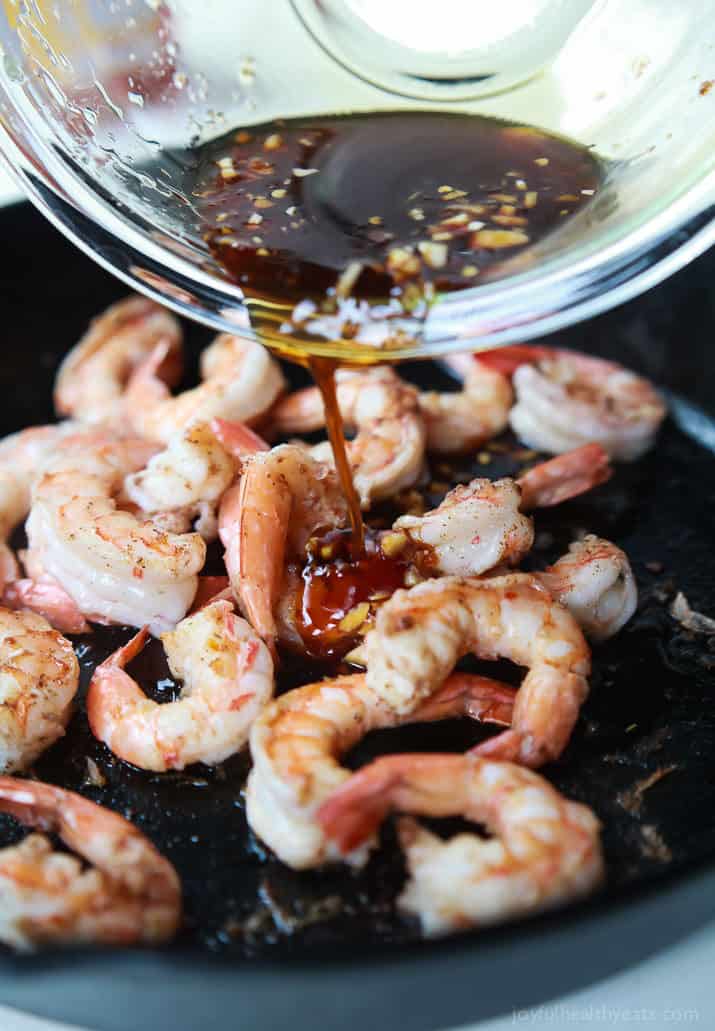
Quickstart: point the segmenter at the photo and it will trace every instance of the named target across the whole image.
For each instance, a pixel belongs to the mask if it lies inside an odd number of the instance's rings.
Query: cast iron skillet
[[[603,821],[609,881],[596,897],[570,909],[494,930],[425,944],[393,908],[403,872],[387,827],[386,846],[359,878],[339,872],[299,875],[284,869],[246,831],[240,789],[247,761],[240,757],[217,771],[199,767],[182,774],[153,777],[119,764],[91,737],[80,709],[65,739],[37,764],[39,777],[76,789],[129,815],[177,865],[185,888],[187,923],[177,943],[163,951],[46,953],[29,958],[0,954],[0,1000],[29,1011],[99,1029],[203,1029],[300,1027],[393,1029],[398,1026],[427,1031],[526,1007],[593,982],[653,953],[709,920],[715,909],[715,717],[711,714],[715,659],[714,639],[686,632],[668,613],[675,590],[684,589],[694,609],[715,613],[715,555],[711,544],[715,501],[715,435],[712,344],[715,301],[708,288],[715,271],[715,253],[704,257],[658,290],[609,315],[562,334],[557,342],[619,359],[670,389],[678,400],[656,451],[586,499],[539,517],[539,564],[561,552],[574,529],[585,528],[616,539],[630,554],[640,583],[641,609],[628,630],[596,653],[592,695],[567,754],[547,774],[567,795],[592,805]],[[125,292],[23,204],[0,214],[7,249],[0,296],[6,353],[0,369],[0,433],[51,419],[51,386],[57,362],[95,314]],[[457,722],[372,735],[349,758],[354,766],[379,753],[403,750],[463,750],[485,731]],[[107,630],[77,642],[85,675],[96,661],[128,636],[124,630]],[[503,449],[474,466],[483,475],[508,475],[525,462],[519,447],[507,438]],[[163,675],[159,648],[153,650],[136,674],[151,681]],[[86,757],[94,758],[107,780],[101,789],[86,784]],[[405,370],[421,383],[435,386],[439,375],[432,365]],[[194,359],[208,335],[191,327],[188,343]],[[12,840],[18,829],[7,819],[0,824],[0,845]],[[662,776],[647,789],[645,783],[654,773]],[[434,480],[448,476],[435,467]]]

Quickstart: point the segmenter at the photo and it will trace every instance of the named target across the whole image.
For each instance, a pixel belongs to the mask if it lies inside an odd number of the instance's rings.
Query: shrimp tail
[[[23,578],[10,583],[2,594],[2,604],[14,610],[27,609],[43,616],[56,629],[65,634],[82,634],[89,633],[91,628],[73,599],[62,587],[59,583],[52,583]]]
[[[466,755],[518,763],[523,762],[522,755],[522,736],[514,730],[507,730],[498,735],[480,743],[467,751]]]
[[[116,669],[122,669],[138,655],[139,655],[145,646],[150,636],[149,628],[145,626],[138,631],[127,643],[107,658],[101,665],[97,667],[97,672],[104,670],[108,671]]]
[[[534,363],[551,357],[554,353],[554,349],[541,345],[515,344],[479,352],[474,355],[476,359],[490,368],[506,376],[511,376],[521,365]]]
[[[613,473],[608,454],[599,443],[589,443],[559,455],[528,470],[517,480],[522,492],[521,510],[528,511],[534,509],[554,506],[588,491],[608,481]]]
[[[151,394],[156,403],[170,397],[170,390],[161,374],[161,369],[169,359],[172,352],[172,341],[167,337],[162,337],[145,360],[138,365],[132,373],[127,384],[127,395],[130,400],[136,392],[146,391]]]
[[[516,689],[507,686],[496,680],[478,675],[456,673],[451,675],[440,690],[426,700],[409,717],[409,722],[431,722],[463,715],[481,722],[507,727],[511,725],[514,704],[517,693]]]
[[[210,426],[211,430],[220,443],[234,458],[241,460],[256,452],[269,450],[269,444],[258,434],[241,422],[225,420],[219,417],[211,419]]]
[[[343,855],[347,855],[374,835],[392,808],[392,792],[400,775],[390,763],[376,761],[354,774],[323,803],[318,810],[316,818],[326,837],[334,843]]]

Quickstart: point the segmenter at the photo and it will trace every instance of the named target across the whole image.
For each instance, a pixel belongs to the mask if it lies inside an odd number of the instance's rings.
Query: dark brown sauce
[[[325,411],[326,426],[341,487],[347,503],[351,529],[351,538],[350,545],[352,557],[358,559],[364,551],[365,537],[359,497],[353,483],[352,472],[346,449],[343,421],[337,401],[335,378],[335,361],[330,359],[312,358],[309,363],[309,367],[320,390]]]
[[[389,557],[382,551],[378,537],[368,531],[361,556],[354,557],[350,536],[344,531],[334,531],[315,542],[302,573],[300,595],[296,607],[301,635],[308,653],[319,659],[340,659],[358,643],[379,604],[404,585],[409,562],[401,556]]]
[[[504,259],[524,250],[564,223],[599,189],[602,167],[588,149],[533,128],[477,116],[419,112],[395,112],[280,120],[232,133],[202,148],[194,193],[207,226],[203,236],[215,260],[244,291],[254,327],[273,349],[311,368],[323,395],[328,433],[350,513],[353,559],[362,553],[364,538],[359,502],[354,489],[335,392],[333,359],[311,357],[303,340],[315,318],[333,317],[333,341],[348,343],[360,334],[360,303],[387,305],[392,314],[424,315],[439,292],[462,290],[497,272]],[[380,361],[393,357],[403,331],[398,328],[390,346],[365,350],[360,360]]]
[[[196,192],[206,224],[205,239],[217,261],[250,298],[267,297],[281,304],[309,299],[329,309],[339,294],[370,300],[396,298],[410,311],[421,297],[472,286],[493,266],[552,232],[596,192],[602,177],[602,167],[588,149],[538,130],[489,118],[445,113],[400,112],[311,118],[268,123],[226,136],[206,146],[201,154]]]

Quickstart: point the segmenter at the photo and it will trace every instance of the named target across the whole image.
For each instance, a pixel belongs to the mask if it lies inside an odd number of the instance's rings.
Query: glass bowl
[[[370,111],[421,110],[475,113],[532,124],[594,148],[607,161],[608,175],[599,194],[564,226],[504,265],[509,277],[438,297],[423,319],[404,318],[403,348],[389,358],[428,355],[538,336],[597,313],[653,286],[715,241],[715,0],[514,0],[504,8],[486,0],[456,0],[442,13],[439,5],[369,0],[208,0],[106,0],[5,0],[0,31],[0,150],[21,187],[48,218],[93,257],[125,281],[185,314],[223,331],[250,332],[250,307],[239,286],[227,281],[202,244],[202,223],[189,188],[196,146],[237,127],[246,127],[279,117]],[[375,360],[375,346],[358,339],[347,344],[314,337],[309,350],[359,361]]]

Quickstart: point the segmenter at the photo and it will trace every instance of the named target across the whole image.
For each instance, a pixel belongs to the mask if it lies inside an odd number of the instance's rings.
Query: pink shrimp
[[[517,401],[508,416],[512,429],[529,447],[558,454],[585,443],[600,443],[612,459],[630,462],[640,457],[652,446],[659,427],[667,412],[664,400],[648,380],[633,373],[616,363],[577,352],[539,346],[519,345],[477,355],[480,361],[504,373],[511,373]]]
[[[0,850],[0,940],[22,950],[49,943],[93,943],[125,946],[142,942],[155,944],[172,938],[181,919],[181,890],[178,876],[169,861],[162,857],[146,837],[123,817],[76,794],[50,784],[0,776],[0,811],[13,816],[24,825],[57,834],[77,856],[55,851],[45,834],[31,834],[18,844]]]
[[[365,675],[357,674],[318,682],[286,693],[266,707],[252,728],[250,742],[253,765],[246,791],[247,818],[252,829],[289,865],[297,869],[316,866],[337,855],[330,848],[316,819],[316,812],[337,786],[350,778],[349,771],[338,760],[370,730],[414,722],[425,722],[463,716],[508,727],[511,717],[515,692],[495,680],[466,674],[453,674],[434,696],[407,717],[401,717],[367,686]]]
[[[519,689],[511,729],[477,747],[479,754],[514,760],[535,767],[559,756],[568,742],[580,708],[587,695],[591,653],[575,618],[552,598],[533,575],[511,574],[487,579],[447,576],[424,582],[408,590],[398,590],[378,611],[374,628],[365,639],[368,687],[403,716],[413,711],[440,687],[460,657],[471,652],[484,659],[507,658],[529,670]]]
[[[124,393],[132,371],[151,354],[159,341],[165,341],[165,353],[156,374],[166,383],[172,385],[179,381],[181,370],[181,327],[174,316],[151,300],[134,294],[112,306],[92,321],[86,333],[65,357],[57,374],[54,393],[55,407],[59,415],[72,416],[85,422],[125,427],[127,415]]]
[[[604,876],[598,821],[586,806],[565,800],[541,775],[509,763],[492,761],[473,755],[406,754],[377,759],[344,782],[318,810],[317,821],[329,843],[346,857],[370,840],[389,811],[436,817],[462,816],[487,828],[494,836],[488,840],[464,832],[446,842],[409,819],[400,820],[399,837],[406,855],[409,881],[398,903],[404,911],[419,918],[427,935],[503,922],[523,914],[536,912],[588,894]]]
[[[144,647],[148,636],[144,629],[94,671],[87,698],[87,713],[92,732],[122,759],[138,767],[161,772],[199,762],[216,765],[235,753],[246,743],[250,726],[273,694],[273,666],[268,650],[245,621],[234,615],[231,602],[214,601],[180,622],[175,630],[161,635],[172,674],[185,682],[179,699],[165,704],[152,703],[124,668]]]

